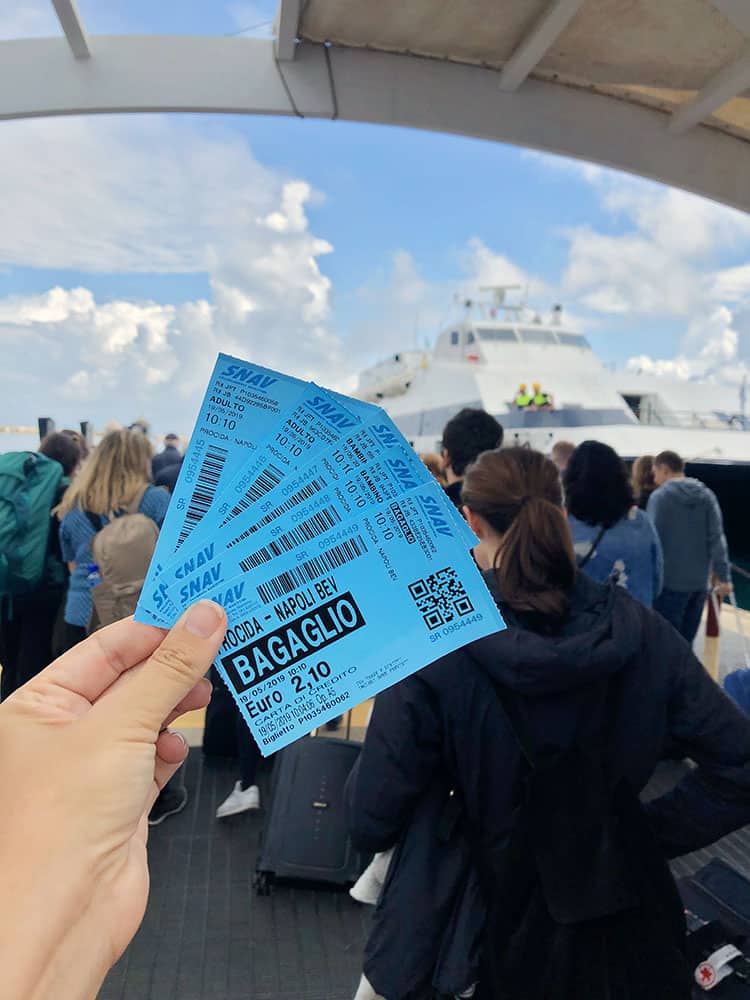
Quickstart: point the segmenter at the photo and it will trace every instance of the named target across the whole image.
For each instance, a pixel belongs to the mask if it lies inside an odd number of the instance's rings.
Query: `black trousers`
[[[41,671],[54,659],[52,641],[55,624],[64,593],[64,587],[54,587],[31,594],[17,597],[3,606],[0,616],[0,663],[2,667],[2,675],[0,679],[0,700],[3,700]]]
[[[258,767],[262,759],[260,751],[238,709],[236,709],[236,735],[242,785],[244,789],[256,784],[256,778]]]

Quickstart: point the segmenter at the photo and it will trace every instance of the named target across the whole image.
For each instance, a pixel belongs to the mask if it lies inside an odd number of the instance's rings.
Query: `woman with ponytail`
[[[354,845],[366,853],[395,849],[366,951],[364,970],[376,994],[389,1000],[425,1000],[442,995],[507,1000],[690,1000],[691,977],[684,953],[684,914],[665,859],[693,851],[750,822],[750,722],[710,679],[688,645],[669,624],[611,581],[599,583],[578,571],[555,465],[529,448],[485,452],[467,469],[462,489],[463,509],[479,541],[473,553],[508,627],[439,660],[377,697],[362,753],[347,790],[350,829]],[[659,761],[677,753],[697,763],[671,791],[642,807],[639,796]]]

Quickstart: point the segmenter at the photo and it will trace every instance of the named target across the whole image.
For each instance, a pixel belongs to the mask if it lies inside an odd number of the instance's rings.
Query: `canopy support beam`
[[[52,4],[58,17],[69,46],[75,58],[80,60],[90,58],[91,54],[85,29],[76,5],[75,0],[52,0]]]
[[[279,6],[276,17],[276,23],[277,29],[275,43],[275,51],[276,59],[281,62],[289,62],[294,60],[295,56],[301,8],[301,0],[280,0]]]
[[[513,93],[521,85],[558,37],[565,29],[582,5],[583,0],[554,0],[527,36],[521,42],[505,65],[500,77],[500,90]]]
[[[91,74],[92,63],[72,59],[65,37],[0,40],[0,120],[68,114],[170,112],[287,115],[364,122],[472,136],[576,157],[650,177],[750,212],[750,177],[747,142],[713,128],[695,128],[676,140],[666,129],[666,115],[658,110],[546,80],[528,79],[516,94],[498,92],[499,74],[494,70],[410,56],[298,42],[294,61],[284,63],[282,80],[272,40],[218,37],[96,35],[95,43],[96,74]],[[335,105],[332,98],[331,76],[335,79]]]
[[[669,131],[673,134],[682,134],[701,122],[733,98],[750,88],[750,47],[739,58],[718,72],[695,97],[672,114],[669,123]]]

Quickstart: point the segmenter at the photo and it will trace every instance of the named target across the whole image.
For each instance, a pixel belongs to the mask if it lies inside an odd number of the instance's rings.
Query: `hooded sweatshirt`
[[[664,589],[680,592],[695,592],[707,589],[710,572],[715,571],[722,583],[730,580],[729,558],[721,511],[715,494],[697,479],[686,477],[669,480],[651,494],[646,510],[653,520],[662,545],[664,560]]]
[[[364,851],[381,851],[394,845],[408,827],[417,804],[429,788],[455,788],[460,795],[471,829],[487,850],[501,849],[511,831],[525,771],[522,753],[507,714],[506,698],[513,702],[515,722],[538,757],[574,746],[597,714],[602,680],[613,691],[614,707],[607,728],[612,782],[625,779],[636,794],[644,788],[660,759],[677,753],[698,763],[675,788],[645,807],[665,856],[674,856],[700,848],[750,821],[750,721],[712,681],[687,644],[660,616],[642,606],[620,587],[596,583],[580,572],[570,595],[570,613],[557,625],[540,616],[515,614],[496,593],[493,574],[484,574],[509,628],[448,655],[378,696],[362,752],[347,789],[349,825],[354,845]],[[417,891],[402,899],[404,955],[417,946],[421,924]],[[378,960],[364,970],[378,989],[383,981],[395,984],[402,955],[387,956],[374,947]],[[549,814],[550,829],[554,831],[555,815]]]

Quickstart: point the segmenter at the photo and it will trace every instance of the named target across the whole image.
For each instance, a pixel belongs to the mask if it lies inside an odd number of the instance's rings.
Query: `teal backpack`
[[[48,544],[51,525],[51,510],[57,498],[63,478],[62,465],[38,452],[14,452],[0,455],[0,599],[21,595],[33,591],[55,567],[48,567]]]

